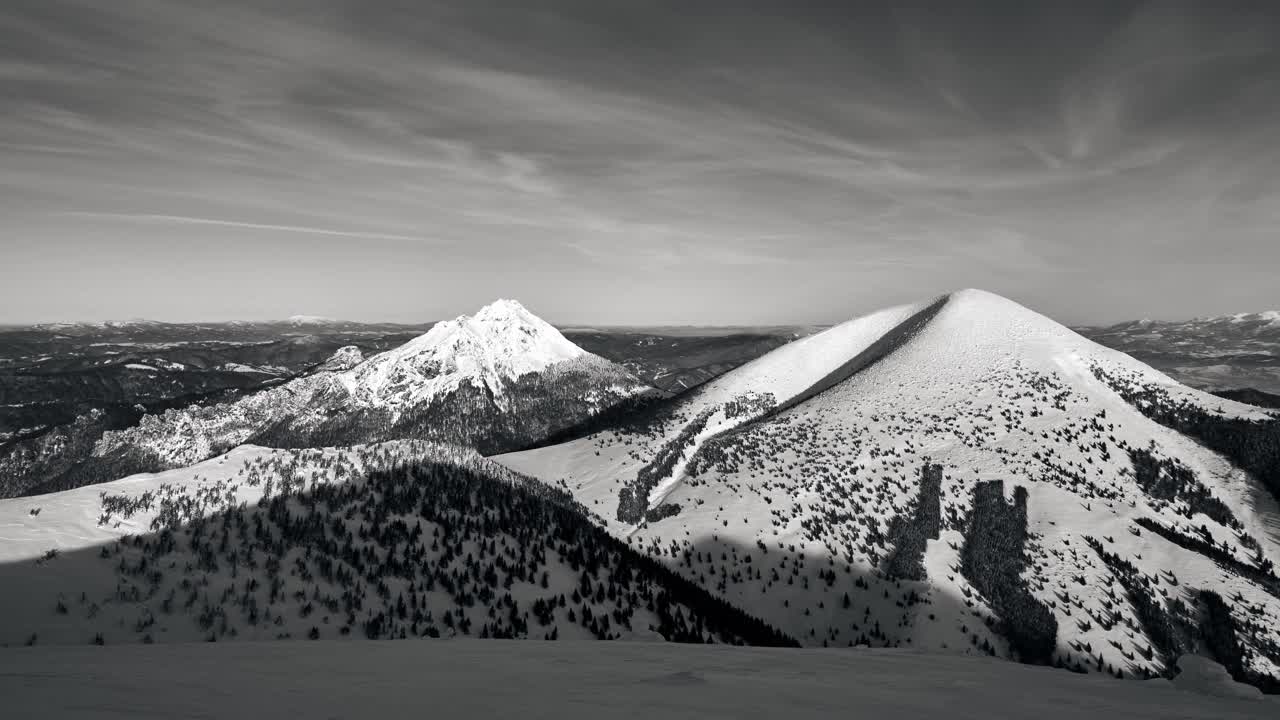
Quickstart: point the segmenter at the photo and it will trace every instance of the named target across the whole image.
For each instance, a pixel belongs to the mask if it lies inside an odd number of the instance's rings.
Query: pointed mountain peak
[[[961,288],[948,293],[949,298],[954,301],[977,300],[985,298],[989,299],[1008,300],[997,294],[977,288]]]
[[[963,307],[967,309],[983,309],[990,310],[1003,307],[1009,310],[1027,310],[1020,303],[998,294],[981,289],[971,288],[967,288],[950,292],[946,297],[949,305]]]
[[[527,374],[543,371],[553,365],[586,357],[588,353],[567,339],[555,328],[527,310],[517,301],[504,299],[493,302],[471,315],[437,323],[426,333],[399,347],[381,354],[352,369],[348,383],[354,393],[392,404],[404,401],[420,402],[426,397],[454,389],[464,383],[488,388],[496,395],[501,394],[505,385]]]
[[[481,348],[485,353],[503,356],[527,355],[534,365],[544,366],[553,362],[577,357],[586,353],[564,337],[556,328],[532,313],[516,300],[500,299],[485,306],[471,316],[463,315],[453,320],[439,323],[426,334],[411,342],[418,349],[426,348],[447,349],[451,352],[474,352]]]
[[[510,318],[531,319],[539,319],[524,307],[519,301],[512,299],[498,299],[480,309],[472,318],[479,320],[498,320]]]
[[[1061,328],[1060,324],[1016,301],[995,293],[978,289],[969,288],[952,292],[945,296],[946,301],[942,313],[954,317],[969,317],[974,321],[986,325],[1002,322],[1029,322],[1046,324]]]

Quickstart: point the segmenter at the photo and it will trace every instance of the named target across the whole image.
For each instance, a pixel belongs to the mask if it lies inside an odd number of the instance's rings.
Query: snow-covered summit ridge
[[[554,365],[588,356],[587,352],[564,337],[559,331],[514,300],[500,299],[482,308],[476,314],[438,323],[426,333],[399,347],[373,357],[343,375],[342,382],[353,395],[377,405],[419,401],[467,382],[477,387],[487,387],[496,395],[502,394],[505,384],[529,373],[541,372]]]
[[[1065,374],[1101,392],[1092,376],[1094,367],[1164,390],[1174,399],[1191,403],[1215,414],[1263,420],[1269,416],[1253,406],[1213,396],[1183,385],[1163,373],[1122,352],[1105,347],[1046,316],[1005,297],[984,290],[966,289],[949,293],[937,314],[884,366],[866,374],[860,381],[873,382],[892,376],[895,382],[962,385],[980,381],[994,371],[1003,371],[1020,364],[1047,374]]]
[[[1229,321],[1238,323],[1243,322],[1275,322],[1280,321],[1280,310],[1267,310],[1269,311],[1239,313],[1223,316],[1218,316],[1200,319],[1207,321]]]
[[[339,324],[340,321],[326,316],[306,315],[292,315],[284,320],[284,323],[295,326],[319,326]]]
[[[1222,315],[1200,316],[1189,319],[1165,319],[1155,320],[1147,318],[1122,322],[1099,327],[1105,330],[1147,330],[1164,331],[1181,329],[1194,330],[1209,330],[1255,332],[1263,332],[1280,328],[1280,310],[1273,309],[1253,312],[1242,312]]]
[[[38,323],[27,326],[16,326],[22,328],[39,331],[54,332],[66,330],[122,330],[140,328],[151,328],[167,324],[162,322],[143,318],[133,318],[128,320],[88,321],[71,321]]]

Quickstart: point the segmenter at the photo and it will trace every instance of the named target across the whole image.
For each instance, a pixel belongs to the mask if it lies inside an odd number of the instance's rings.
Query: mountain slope
[[[1112,386],[1138,382],[1215,420],[1275,425],[1272,416],[1256,408],[1190,390],[1124,354],[1104,348],[1024,307],[981,291],[961,291],[928,303],[876,313],[794,343],[727,374],[651,419],[565,444],[494,458],[520,472],[557,484],[609,520],[609,528],[715,592],[810,644],[870,643],[998,654],[1086,669],[1141,676],[1169,672],[1179,650],[1208,651],[1211,619],[1232,627],[1240,675],[1280,678],[1280,586],[1273,569],[1280,552],[1273,525],[1277,503],[1229,459],[1147,416]]]
[[[609,537],[566,496],[517,476],[466,449],[405,441],[348,448],[287,451],[247,446],[191,467],[31,498],[0,500],[0,584],[23,591],[0,595],[0,644],[70,644],[215,640],[443,637],[627,638],[785,645],[795,643]]]
[[[436,324],[425,334],[397,348],[363,359],[347,348],[310,373],[230,403],[182,408],[143,417],[136,426],[94,434],[74,428],[9,450],[0,458],[0,487],[5,493],[44,492],[117,478],[127,474],[189,465],[248,442],[279,447],[346,445],[403,438],[427,439],[475,446],[485,452],[525,446],[629,398],[652,391],[619,366],[581,350],[514,301],[498,301],[474,315]]]

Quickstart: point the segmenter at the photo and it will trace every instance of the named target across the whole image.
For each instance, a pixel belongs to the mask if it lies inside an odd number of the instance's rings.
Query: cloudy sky
[[[362,320],[420,321],[459,314],[497,297],[515,297],[552,321],[620,324],[825,322],[960,287],[989,288],[1071,323],[1181,317],[1280,308],[1280,3],[940,2],[934,4],[699,0],[273,0],[4,0],[0,19],[0,322],[146,317],[167,320],[258,319],[308,313]]]

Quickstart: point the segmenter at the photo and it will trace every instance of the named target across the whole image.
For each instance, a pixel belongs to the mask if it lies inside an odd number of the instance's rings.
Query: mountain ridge
[[[1131,355],[1169,374],[1184,383],[1207,390],[1235,390],[1252,389],[1274,394],[1280,391],[1280,311],[1266,311],[1177,321],[1128,322],[1102,327],[1085,327],[1078,330],[1090,338]]]
[[[1195,391],[1117,351],[1106,348],[1033,311],[988,292],[965,290],[947,294],[934,312],[845,379],[806,398],[800,395],[832,369],[877,345],[930,302],[874,313],[774,351],[672,402],[674,409],[645,428],[608,430],[569,443],[493,458],[522,473],[557,484],[606,517],[610,530],[810,645],[855,643],[990,652],[1076,667],[1139,675],[1168,673],[1179,645],[1151,653],[1139,614],[1142,594],[1160,587],[1134,585],[1127,609],[1103,592],[1109,583],[1128,582],[1124,562],[1155,578],[1165,571],[1203,592],[1222,593],[1247,656],[1237,667],[1257,678],[1280,678],[1280,596],[1273,594],[1280,535],[1267,521],[1277,504],[1243,471],[1181,431],[1162,425],[1120,395],[1123,383],[1137,383],[1200,412],[1212,422],[1276,423],[1267,411]],[[711,536],[756,550],[727,562],[688,552],[689,539]],[[1179,594],[1159,612],[1195,625],[1209,596]],[[973,533],[1000,518],[1018,540],[1015,551],[982,549],[992,538]],[[914,508],[937,501],[942,523],[937,535],[918,542]],[[912,553],[893,567],[919,567],[920,581],[890,575],[885,563],[901,552]],[[992,582],[977,569],[990,561],[1010,567],[1013,580]],[[914,478],[933,466],[941,476],[930,498]],[[1095,541],[1120,553],[1113,558],[1090,550]],[[1031,638],[1048,632],[1052,642],[1034,649]]]

